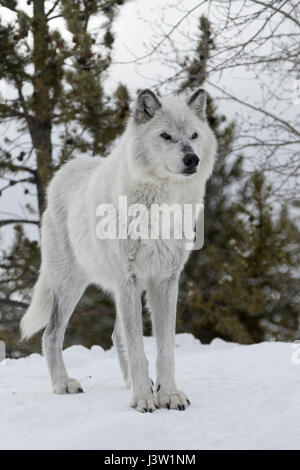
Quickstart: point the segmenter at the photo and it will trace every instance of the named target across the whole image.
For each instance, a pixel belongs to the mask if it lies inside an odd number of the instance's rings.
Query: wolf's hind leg
[[[65,331],[70,318],[79,300],[85,289],[86,285],[80,279],[80,275],[75,283],[74,276],[70,276],[69,280],[63,284],[58,288],[54,289],[54,296],[52,310],[50,320],[43,335],[43,349],[47,362],[52,382],[53,392],[59,394],[70,394],[83,392],[81,385],[76,380],[69,377],[64,364],[62,351]]]
[[[131,387],[130,370],[128,356],[128,352],[125,335],[122,329],[122,325],[120,319],[116,318],[114,329],[112,336],[112,340],[115,347],[116,348],[119,361],[126,387],[129,388]]]

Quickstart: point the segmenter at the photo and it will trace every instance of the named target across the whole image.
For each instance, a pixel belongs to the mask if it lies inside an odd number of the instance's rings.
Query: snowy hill
[[[179,388],[183,388],[193,403],[185,412],[160,409],[152,414],[139,414],[128,406],[130,393],[123,385],[115,350],[105,351],[97,345],[90,350],[75,345],[63,353],[71,376],[79,379],[86,393],[82,395],[55,396],[51,393],[45,361],[40,355],[35,354],[23,359],[4,361],[0,366],[0,449],[300,449],[300,365],[293,364],[291,355],[295,352],[290,344],[280,343],[267,343],[251,346],[242,346],[215,340],[210,346],[203,346],[190,335],[185,334],[176,336],[177,379]],[[154,376],[155,346],[153,338],[145,338],[145,345],[153,378]]]

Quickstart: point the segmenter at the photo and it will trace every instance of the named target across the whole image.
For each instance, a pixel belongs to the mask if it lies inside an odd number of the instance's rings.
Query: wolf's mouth
[[[185,176],[189,176],[197,172],[197,169],[193,167],[194,168],[188,168],[183,171],[183,175]]]

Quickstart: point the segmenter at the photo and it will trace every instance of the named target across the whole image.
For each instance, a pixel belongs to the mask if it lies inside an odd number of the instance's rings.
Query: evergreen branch
[[[39,226],[40,222],[39,220],[18,219],[7,219],[5,220],[0,220],[0,227],[7,225],[14,224],[28,224],[35,225]]]
[[[62,14],[58,14],[56,15],[55,15],[47,19],[48,23],[49,22],[54,19],[61,18],[64,16]]]
[[[3,191],[4,191],[17,184],[22,183],[29,183],[33,184],[37,182],[36,181],[34,178],[22,178],[24,179],[16,180],[10,180],[9,184],[8,185],[1,188],[0,189],[0,196]]]
[[[29,304],[19,301],[15,301],[10,299],[2,298],[0,298],[0,305],[5,305],[19,308],[26,309],[28,308]]]
[[[9,278],[5,278],[7,279],[0,279],[0,284],[7,284],[12,282],[16,282],[20,279],[16,278],[18,279]]]
[[[22,165],[17,165],[10,163],[0,162],[0,168],[8,169],[14,172],[23,171],[28,172],[35,176],[36,174],[36,170],[33,170],[32,168]],[[32,182],[34,181],[30,181],[28,182]]]
[[[4,7],[16,13],[18,12],[17,7],[16,9],[17,3],[17,2],[13,0],[2,0],[4,1],[0,1],[0,6]]]
[[[29,115],[27,107],[23,94],[22,89],[22,85],[16,77],[15,81],[18,92],[19,100],[22,106],[23,111],[26,118],[27,120],[29,117]]]
[[[22,118],[26,118],[25,114],[12,108],[12,107],[6,105],[2,103],[0,103],[0,113],[4,113],[3,114],[2,118],[5,119],[11,117],[15,118],[16,117]]]

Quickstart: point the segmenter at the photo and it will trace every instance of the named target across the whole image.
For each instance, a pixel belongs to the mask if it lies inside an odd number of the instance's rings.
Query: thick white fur
[[[51,310],[53,299],[53,293],[47,282],[47,279],[44,273],[39,276],[37,283],[34,288],[33,294],[30,306],[22,319],[21,323],[22,335],[24,339],[29,338],[46,326],[49,322]]]
[[[65,328],[77,302],[87,286],[92,283],[111,293],[115,299],[117,310],[117,320],[113,338],[118,351],[121,365],[126,383],[131,383],[133,396],[131,404],[139,411],[152,411],[157,405],[183,409],[189,403],[184,393],[177,390],[174,377],[174,341],[178,279],[189,254],[181,240],[152,240],[148,241],[100,240],[96,237],[96,208],[101,203],[118,205],[118,197],[126,194],[129,203],[141,203],[149,207],[153,203],[203,203],[205,184],[212,171],[216,147],[216,141],[206,121],[194,105],[188,105],[185,97],[176,95],[160,100],[161,106],[156,108],[156,103],[149,98],[152,117],[148,113],[140,120],[143,109],[136,113],[143,104],[137,102],[135,116],[131,117],[127,127],[118,145],[108,158],[78,158],[67,163],[55,175],[48,189],[48,205],[42,221],[42,261],[40,277],[35,287],[31,304],[21,323],[23,337],[28,338],[41,329],[47,326],[44,336],[44,349],[49,367],[54,391],[58,393],[73,393],[81,391],[80,384],[67,376],[61,353]],[[152,394],[147,364],[142,343],[141,292],[146,289],[158,347],[156,395]],[[200,159],[197,173],[188,177],[183,175],[183,144],[189,144]],[[174,141],[169,142],[160,137],[163,132],[170,134]],[[191,141],[191,137],[196,131],[199,137]]]

